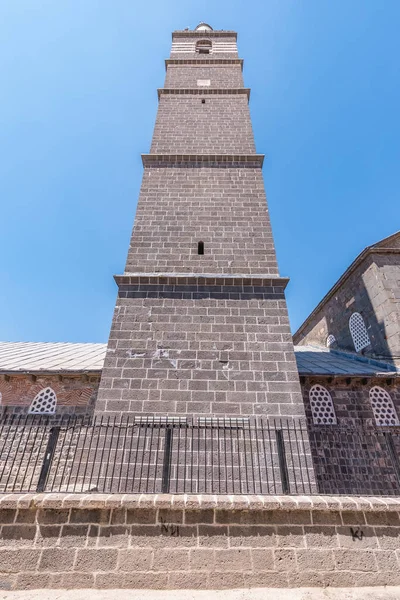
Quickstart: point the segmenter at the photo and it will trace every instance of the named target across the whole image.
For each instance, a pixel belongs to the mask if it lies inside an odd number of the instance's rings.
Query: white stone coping
[[[179,495],[169,494],[132,494],[72,493],[15,493],[11,494],[0,494],[0,509],[65,508],[96,509],[127,508],[145,508],[149,509],[170,508],[185,510],[220,509],[226,510],[261,511],[321,511],[338,512],[342,511],[363,512],[400,512],[400,497],[346,496],[316,496],[240,495],[233,495],[183,494]]]

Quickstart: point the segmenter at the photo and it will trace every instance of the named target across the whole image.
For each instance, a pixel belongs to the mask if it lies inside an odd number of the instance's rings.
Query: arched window
[[[333,334],[329,334],[326,340],[326,345],[329,349],[334,343],[335,345],[336,339]]]
[[[36,395],[31,404],[29,410],[29,414],[51,414],[55,413],[57,401],[56,395],[53,389],[49,387],[43,389]]]
[[[197,40],[195,47],[195,51],[199,54],[210,54],[211,52],[212,46],[212,42],[209,40],[199,40],[198,42]]]
[[[309,392],[309,397],[312,415],[314,424],[322,425],[326,424],[331,425],[337,424],[337,420],[332,399],[330,394],[326,388],[318,384],[313,386],[312,386]]]
[[[378,386],[375,386],[370,389],[369,396],[375,420],[376,425],[383,426],[392,426],[399,425],[399,419],[397,414],[391,397],[386,390]]]
[[[370,345],[370,341],[367,330],[365,325],[364,320],[360,313],[356,312],[351,315],[349,322],[349,327],[353,342],[356,352],[358,352],[369,345]]]
[[[204,255],[204,243],[203,241],[199,241],[198,244],[198,255]]]

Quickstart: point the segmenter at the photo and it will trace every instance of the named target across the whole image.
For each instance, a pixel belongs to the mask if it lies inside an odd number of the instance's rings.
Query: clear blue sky
[[[146,3],[135,0],[14,0],[1,3],[0,76],[0,176],[1,210],[0,261],[0,339],[18,341],[107,341],[117,291],[112,275],[123,271],[142,173],[140,152],[148,152],[157,108],[156,88],[164,85],[164,59],[169,55],[172,29],[193,28],[203,19],[216,29],[237,29],[240,56],[244,58],[245,85],[252,88],[250,106],[258,151],[267,154],[264,175],[281,274],[291,277],[287,295],[293,332],[363,247],[400,229],[400,117],[400,44],[399,40],[400,4],[399,0],[201,0],[154,0]]]

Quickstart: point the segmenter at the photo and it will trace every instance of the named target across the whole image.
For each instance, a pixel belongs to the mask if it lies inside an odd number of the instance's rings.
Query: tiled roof
[[[106,344],[78,343],[72,343],[0,342],[0,372],[61,372],[98,371],[102,369],[106,352]],[[325,348],[314,346],[295,346],[295,353],[299,372],[303,375],[311,374],[332,375],[364,375],[387,374],[395,372],[400,375],[392,365],[375,361],[353,354],[329,350]]]
[[[332,375],[349,375],[347,376],[362,375],[369,376],[383,374],[395,373],[400,375],[395,366],[358,355],[338,351],[316,346],[306,345],[308,346],[295,346],[295,354],[299,373],[303,375],[311,374]]]
[[[73,371],[94,371],[102,369],[106,351],[106,344],[86,343],[72,343],[0,342],[0,371],[33,372],[39,371],[50,372]]]

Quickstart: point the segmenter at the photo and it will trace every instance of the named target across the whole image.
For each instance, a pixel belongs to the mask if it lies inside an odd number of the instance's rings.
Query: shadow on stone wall
[[[378,360],[392,363],[399,362],[399,357],[388,344],[388,336],[394,334],[394,328],[399,326],[395,321],[391,321],[387,324],[384,319],[393,306],[390,298],[388,289],[383,287],[382,279],[384,266],[391,266],[391,254],[380,254],[367,257],[362,266],[338,292],[326,304],[312,323],[304,337],[306,338],[305,343],[313,343],[313,338],[318,343],[326,344],[326,339],[319,338],[321,328],[313,334],[319,323],[326,322],[327,334],[333,334],[337,342],[331,348],[355,353],[355,349],[349,326],[349,319],[354,312],[359,312],[364,320],[371,343],[357,354]],[[379,306],[383,316],[378,316],[375,307]],[[366,286],[365,279],[368,283]]]

